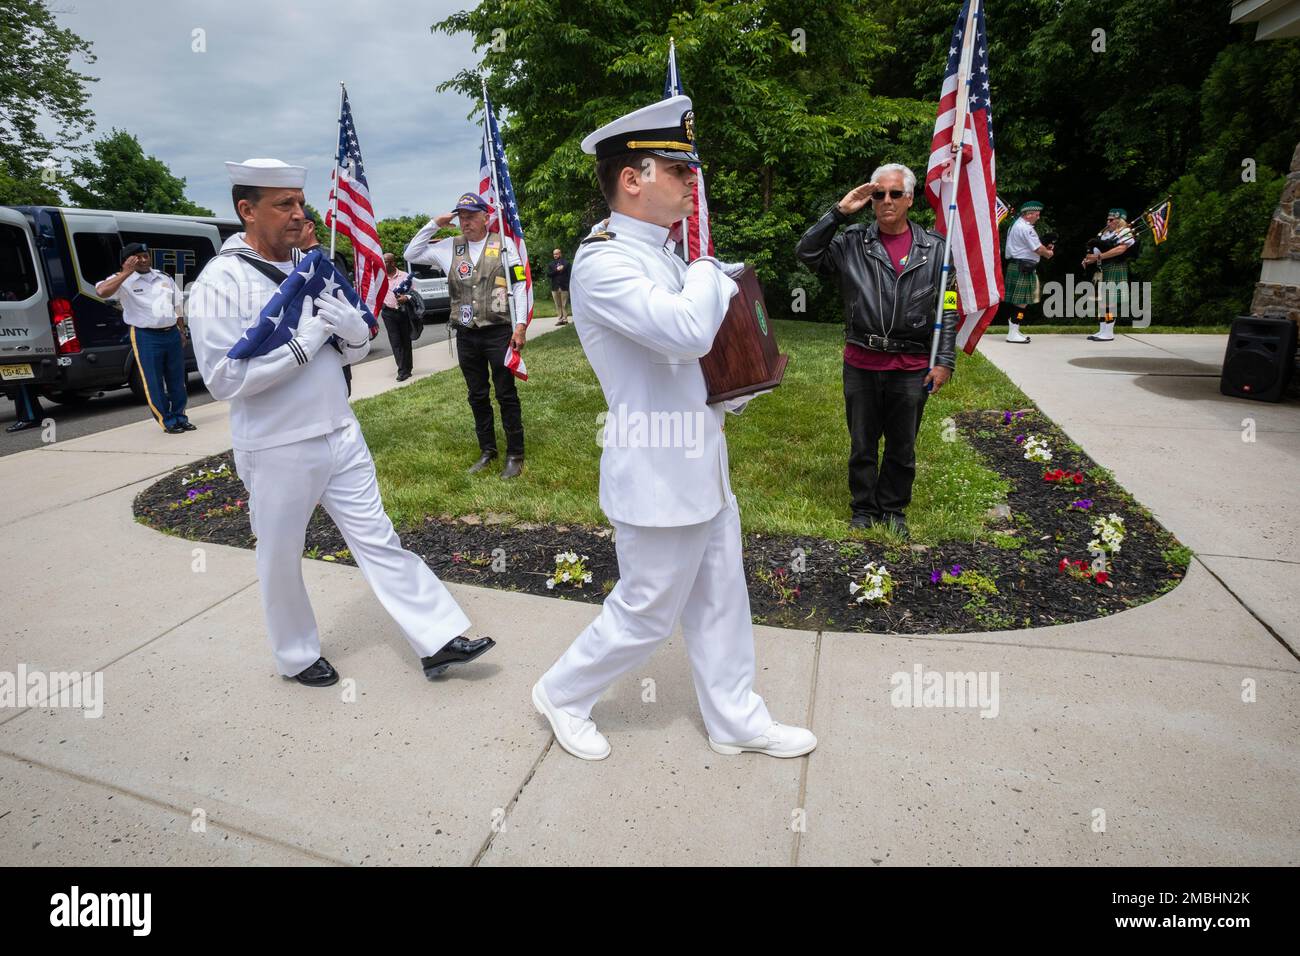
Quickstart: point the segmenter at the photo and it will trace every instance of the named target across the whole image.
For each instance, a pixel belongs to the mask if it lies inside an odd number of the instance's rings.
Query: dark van
[[[146,242],[153,256],[153,267],[172,276],[184,291],[231,234],[242,230],[237,220],[31,206],[0,206],[0,386],[8,395],[18,383],[35,385],[43,397],[62,403],[81,402],[102,391],[129,386],[142,403],[145,395],[120,307],[95,295],[95,283],[120,270],[122,246],[131,242]],[[185,347],[187,372],[196,371],[192,347]]]

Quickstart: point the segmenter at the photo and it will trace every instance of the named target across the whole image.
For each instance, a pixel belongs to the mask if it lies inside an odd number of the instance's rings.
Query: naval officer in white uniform
[[[600,504],[614,526],[620,578],[597,618],[533,687],[533,704],[549,721],[561,747],[577,757],[596,761],[610,754],[609,744],[590,717],[594,703],[616,679],[642,664],[680,621],[711,749],[724,755],[753,751],[780,757],[803,756],[817,745],[810,730],[775,723],[754,687],[755,657],[751,615],[742,559],[738,506],[729,484],[722,408],[706,404],[707,390],[698,359],[709,352],[737,284],[727,275],[741,270],[705,256],[687,265],[673,254],[669,228],[690,214],[697,156],[693,144],[694,122],[689,97],[675,96],[629,114],[586,136],[581,149],[597,157],[597,178],[612,215],[580,245],[571,274],[572,313],[582,346],[603,388],[608,407],[600,470]]]
[[[305,168],[270,159],[251,159],[241,164],[229,163],[233,203],[246,231],[231,236],[193,284],[188,309],[195,353],[203,379],[214,398],[229,401],[236,472],[248,489],[250,520],[255,535],[258,576],[270,644],[280,673],[312,687],[336,684],[339,675],[321,653],[318,630],[303,579],[301,566],[306,527],[319,502],[336,524],[369,585],[421,658],[426,676],[433,678],[451,666],[472,660],[494,646],[490,637],[470,641],[460,636],[471,624],[450,593],[419,557],[403,549],[381,501],[373,462],[348,400],[342,366],[359,361],[369,351],[370,331],[361,312],[342,298],[323,295],[304,304],[294,337],[270,352],[241,360],[227,355],[278,289],[278,276],[293,271],[296,245],[303,229]]]

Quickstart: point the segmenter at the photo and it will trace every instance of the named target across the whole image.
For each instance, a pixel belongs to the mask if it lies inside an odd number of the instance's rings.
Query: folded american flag
[[[288,342],[296,331],[305,299],[313,300],[322,294],[332,296],[341,289],[347,301],[361,310],[373,337],[379,326],[373,314],[362,302],[344,274],[338,271],[320,249],[316,248],[307,253],[283,282],[262,310],[258,321],[247,329],[244,334],[227,353],[229,358],[244,359],[264,355]]]

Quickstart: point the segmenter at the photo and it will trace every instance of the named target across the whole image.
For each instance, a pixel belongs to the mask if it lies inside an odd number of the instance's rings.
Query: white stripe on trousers
[[[742,558],[739,513],[734,497],[712,520],[689,526],[655,528],[614,522],[620,579],[605,601],[601,612],[542,678],[547,696],[556,707],[583,718],[589,717],[598,697],[621,676],[641,665],[672,632],[680,619],[698,699],[708,735],[719,742],[746,742],[766,732],[773,723],[762,698],[754,692],[755,657],[752,621]]]
[[[371,455],[358,426],[351,423],[328,434],[257,451],[235,451],[236,471],[249,492],[250,522],[257,538],[256,559],[269,642],[281,674],[289,676],[299,673],[321,656],[319,633],[302,575],[303,551],[307,524],[318,501],[338,527],[369,586],[420,656],[428,656],[468,629],[471,623],[443,584],[419,557],[402,548],[400,540],[383,508]]]

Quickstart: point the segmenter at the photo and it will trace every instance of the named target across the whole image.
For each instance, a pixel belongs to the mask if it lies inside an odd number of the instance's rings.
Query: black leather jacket
[[[909,222],[913,241],[904,271],[897,275],[879,238],[878,223],[852,225],[837,235],[839,225],[852,221],[834,207],[806,232],[795,247],[798,257],[820,275],[838,274],[844,303],[846,341],[865,347],[880,348],[886,339],[892,346],[887,351],[929,352],[939,291],[943,273],[944,241],[938,234]],[[956,310],[944,308],[936,363],[955,369]]]

